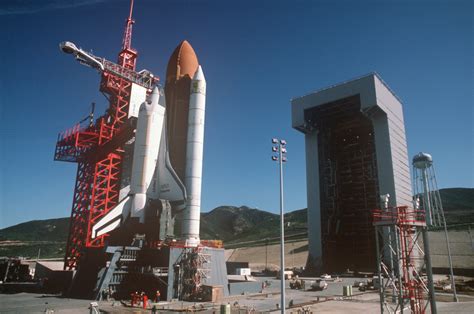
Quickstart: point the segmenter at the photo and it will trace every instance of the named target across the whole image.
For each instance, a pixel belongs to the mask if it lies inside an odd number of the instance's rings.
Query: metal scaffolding
[[[415,313],[425,313],[430,306],[431,313],[436,313],[436,308],[431,263],[429,252],[429,244],[424,210],[412,209],[406,206],[373,210],[373,216],[376,238],[378,277],[381,309],[381,313],[401,313],[405,311]]]
[[[175,265],[179,270],[177,278],[178,280],[177,290],[178,288],[178,299],[186,301],[196,301],[200,299],[203,293],[202,286],[204,284],[204,280],[210,278],[210,271],[211,255],[205,252],[203,247],[185,247],[182,252],[180,257]]]
[[[318,138],[318,147],[321,218],[322,251],[324,258],[324,270],[328,272],[337,272],[344,271],[348,268],[359,271],[374,269],[375,263],[375,242],[373,236],[371,214],[372,209],[377,206],[378,194],[378,183],[374,133],[370,120],[360,112],[360,101],[358,97],[354,96],[315,108],[308,116],[319,129]],[[347,256],[351,257],[348,263]]]

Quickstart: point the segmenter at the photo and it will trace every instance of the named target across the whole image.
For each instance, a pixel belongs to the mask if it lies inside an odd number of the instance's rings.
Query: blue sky
[[[270,160],[272,136],[284,138],[288,141],[288,162],[285,166],[285,204],[288,211],[306,207],[304,136],[291,128],[290,98],[374,71],[378,72],[403,101],[409,152],[409,157],[420,151],[430,152],[434,157],[439,187],[474,187],[473,73],[474,9],[471,1],[184,1],[159,1],[135,0],[133,45],[139,52],[138,69],[146,68],[163,77],[169,56],[181,40],[188,39],[197,53],[207,78],[207,101],[202,210],[208,211],[220,205],[246,205],[273,212],[279,209],[277,165]],[[57,133],[71,126],[88,113],[90,102],[96,101],[99,113],[105,110],[107,102],[98,90],[99,76],[94,70],[80,65],[58,49],[58,42],[69,40],[88,50],[114,61],[120,48],[124,22],[128,12],[128,0],[102,1],[3,1],[0,5],[0,46],[1,50],[0,97],[0,228],[29,220],[69,216],[77,165],[52,161]]]

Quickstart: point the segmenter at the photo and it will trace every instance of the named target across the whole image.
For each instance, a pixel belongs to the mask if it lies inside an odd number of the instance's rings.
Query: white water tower
[[[450,275],[454,301],[458,302],[454,277],[452,260],[447,227],[441,199],[436,179],[432,156],[426,153],[421,152],[414,156],[412,161],[413,169],[414,207],[417,209],[421,207],[425,210],[426,216],[426,223],[428,227],[444,227],[448,256],[448,263],[450,271]]]
[[[428,226],[443,226],[443,216],[442,218],[443,211],[441,199],[436,180],[432,156],[426,153],[421,152],[413,157],[413,183],[415,208],[420,207],[424,209],[426,214],[426,222]]]

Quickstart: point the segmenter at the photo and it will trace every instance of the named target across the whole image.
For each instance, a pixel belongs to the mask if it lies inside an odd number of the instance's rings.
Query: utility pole
[[[295,251],[294,246],[294,241],[292,244],[291,257],[292,255],[292,266],[293,270],[295,268],[294,255],[294,249]]]
[[[284,212],[283,173],[283,163],[287,161],[286,156],[286,141],[273,138],[271,143],[278,145],[272,147],[272,152],[278,153],[278,156],[272,156],[272,160],[279,162],[280,186],[280,250],[280,262],[281,290],[281,313],[284,314],[286,306],[285,303],[285,261],[284,257],[285,252],[284,247]]]
[[[268,238],[266,238],[265,243],[265,273],[267,273],[268,269]]]

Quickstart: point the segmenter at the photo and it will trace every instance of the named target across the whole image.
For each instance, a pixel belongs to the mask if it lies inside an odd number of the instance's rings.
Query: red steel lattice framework
[[[425,217],[425,211],[410,208],[406,206],[392,207],[380,210],[374,210],[373,217],[376,234],[378,268],[380,291],[381,312],[402,313],[406,310],[412,313],[425,313],[430,305],[432,313],[436,313],[436,305],[434,299],[434,291]],[[426,270],[426,277],[421,273]],[[421,236],[424,242],[419,241]]]
[[[102,248],[108,235],[107,233],[92,240],[91,233],[92,227],[96,221],[109,212],[119,202],[120,183],[123,158],[123,144],[133,136],[133,131],[127,122],[132,83],[136,76],[127,79],[124,75],[118,75],[116,71],[124,68],[130,70],[127,74],[134,75],[136,66],[137,52],[131,46],[133,0],[131,0],[130,14],[126,22],[124,37],[121,51],[118,56],[118,66],[108,66],[102,73],[100,91],[108,95],[110,100],[109,107],[105,115],[98,119],[94,125],[84,126],[78,124],[71,129],[59,135],[55,153],[55,160],[77,162],[78,167],[71,214],[70,227],[65,257],[65,269],[72,270],[77,268],[85,247]]]

